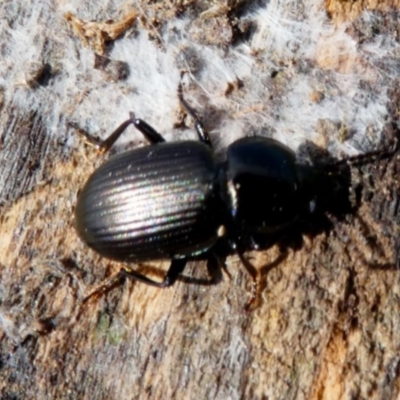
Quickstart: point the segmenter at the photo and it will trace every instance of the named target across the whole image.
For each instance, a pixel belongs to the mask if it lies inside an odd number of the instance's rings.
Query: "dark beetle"
[[[200,141],[185,141],[166,143],[163,137],[144,121],[136,119],[133,115],[101,144],[104,152],[112,146],[128,125],[133,124],[147,139],[152,145],[122,153],[110,159],[93,173],[80,193],[75,211],[76,229],[82,240],[100,254],[108,258],[126,262],[139,262],[158,259],[172,259],[171,264],[162,282],[157,282],[127,267],[123,268],[116,278],[125,275],[154,286],[165,287],[174,283],[188,260],[207,252],[212,252],[218,242],[224,241],[239,254],[243,263],[256,283],[256,271],[242,255],[244,250],[255,243],[260,236],[272,236],[284,231],[286,227],[319,211],[326,211],[327,202],[339,189],[347,191],[347,183],[338,185],[332,169],[299,164],[293,152],[279,141],[261,137],[249,137],[238,140],[228,147],[226,161],[219,163],[215,159],[210,140],[195,113],[186,102],[179,91],[181,102],[193,118]],[[115,281],[115,277],[95,292],[102,291]]]

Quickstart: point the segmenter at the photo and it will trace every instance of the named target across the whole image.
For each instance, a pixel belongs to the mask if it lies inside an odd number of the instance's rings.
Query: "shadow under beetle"
[[[326,212],[334,214],[340,209],[347,209],[349,204],[340,204],[341,199],[348,199],[350,178],[348,172],[333,172],[340,165],[366,156],[349,158],[335,163],[316,166],[298,162],[293,151],[278,141],[268,138],[254,136],[237,140],[228,147],[225,162],[216,162],[209,136],[195,112],[184,99],[181,86],[178,93],[180,101],[194,121],[199,141],[182,141],[166,143],[163,137],[144,121],[131,114],[131,118],[120,125],[100,146],[103,153],[110,148],[131,123],[140,131],[152,145],[128,151],[111,158],[93,173],[79,194],[75,211],[75,224],[78,234],[86,244],[104,257],[125,262],[141,262],[159,259],[171,259],[171,264],[162,281],[158,282],[126,266],[118,273],[85,298],[84,302],[90,297],[108,289],[124,276],[158,287],[166,287],[172,285],[184,269],[188,260],[216,251],[219,243],[223,243],[238,254],[243,264],[253,279],[253,293],[249,305],[255,300],[258,281],[257,271],[242,254],[249,247],[257,248],[259,240],[276,241],[295,223]],[[369,153],[368,156],[383,153],[378,151]]]

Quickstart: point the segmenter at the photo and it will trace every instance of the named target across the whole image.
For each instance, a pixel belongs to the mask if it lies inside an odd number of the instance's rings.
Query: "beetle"
[[[318,167],[297,161],[295,153],[285,145],[273,139],[259,136],[248,137],[237,140],[228,147],[225,160],[219,163],[215,157],[210,138],[196,113],[183,97],[181,84],[178,91],[179,100],[195,123],[198,141],[187,141],[167,142],[153,127],[131,114],[129,119],[121,124],[100,146],[103,152],[108,151],[129,125],[133,125],[151,144],[147,146],[127,151],[110,158],[91,175],[78,196],[75,212],[75,228],[83,242],[104,257],[127,263],[137,263],[159,259],[170,259],[171,263],[162,281],[156,281],[126,265],[112,278],[86,297],[85,301],[93,295],[105,291],[124,276],[161,288],[171,286],[183,271],[188,260],[212,253],[220,242],[227,243],[232,250],[238,253],[243,264],[253,279],[253,294],[249,304],[253,302],[257,292],[258,276],[255,269],[242,253],[250,246],[256,247],[259,237],[277,238],[296,222],[316,214],[336,211],[331,207],[338,207],[337,199],[348,198],[349,178],[347,173],[333,173],[333,164]],[[340,160],[337,165],[346,163]]]

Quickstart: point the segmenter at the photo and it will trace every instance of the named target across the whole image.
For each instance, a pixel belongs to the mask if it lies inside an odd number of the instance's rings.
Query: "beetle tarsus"
[[[98,150],[101,146],[102,142],[99,137],[92,136],[86,131],[82,129],[74,122],[70,122],[69,121],[68,126],[74,129],[78,134],[84,138],[84,142],[89,145],[97,148]]]
[[[252,311],[257,308],[259,304],[260,290],[260,283],[258,278],[253,278],[252,285],[251,295],[244,308],[244,312],[248,312]]]
[[[122,271],[118,271],[117,273],[113,275],[105,281],[102,284],[98,286],[83,298],[80,304],[79,311],[80,309],[80,312],[83,307],[90,299],[99,297],[101,295],[105,294],[116,286],[120,284],[122,279],[125,276],[120,272]]]
[[[252,285],[251,294],[250,298],[244,307],[245,311],[250,311],[257,307],[258,302],[260,287],[260,274],[250,261],[245,257],[243,253],[239,251],[238,253],[240,261],[250,275],[252,279]]]
[[[103,153],[107,152],[114,144],[115,143],[130,124],[134,124],[134,119],[130,118],[122,123],[122,124],[103,141],[100,146],[100,151]]]

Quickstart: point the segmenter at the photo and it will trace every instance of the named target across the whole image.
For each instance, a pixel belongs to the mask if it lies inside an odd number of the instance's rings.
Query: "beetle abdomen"
[[[214,185],[217,168],[212,153],[208,147],[202,143],[189,141],[160,144],[156,146],[148,146],[127,152],[112,158],[97,170],[89,179],[79,196],[75,213],[76,227],[79,234],[86,243],[102,255],[119,260],[140,261],[161,258],[192,256],[207,250],[217,240],[218,216],[220,200]]]

